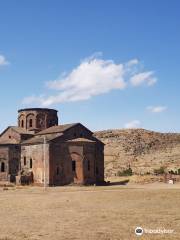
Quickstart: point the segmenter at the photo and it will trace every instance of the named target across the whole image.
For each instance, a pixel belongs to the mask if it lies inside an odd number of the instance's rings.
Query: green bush
[[[180,169],[174,171],[172,169],[171,171],[170,169],[169,174],[180,175]]]
[[[129,168],[124,170],[121,172],[122,171],[118,171],[117,175],[120,176],[132,176],[133,174],[132,170],[133,169]]]
[[[154,169],[154,174],[156,175],[160,175],[165,173],[165,171],[164,167],[160,167],[159,169]]]
[[[175,171],[171,170],[170,169],[169,174],[174,174],[174,172]]]

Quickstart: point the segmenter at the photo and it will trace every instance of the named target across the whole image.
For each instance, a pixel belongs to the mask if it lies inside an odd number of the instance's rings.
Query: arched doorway
[[[72,153],[71,154],[71,161],[72,175],[74,183],[83,183],[84,181],[83,166],[83,157],[79,154],[75,152],[74,152]]]

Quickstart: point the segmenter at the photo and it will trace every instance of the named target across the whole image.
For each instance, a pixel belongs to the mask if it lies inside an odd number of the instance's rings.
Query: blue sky
[[[170,132],[180,132],[180,96],[179,92],[180,86],[180,16],[179,12],[180,4],[178,0],[171,1],[167,0],[132,0],[82,1],[54,0],[22,1],[0,0],[0,81],[1,85],[0,104],[1,113],[0,118],[0,131],[8,125],[16,125],[17,108],[44,106],[59,110],[60,123],[81,122],[91,129],[95,130],[130,127],[140,127],[157,131]]]

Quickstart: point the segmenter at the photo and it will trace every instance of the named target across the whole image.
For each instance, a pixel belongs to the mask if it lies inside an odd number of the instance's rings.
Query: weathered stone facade
[[[81,124],[79,123],[72,124],[58,125],[57,111],[52,109],[33,108],[31,109],[23,109],[18,111],[18,127],[8,127],[0,136],[0,181],[21,181],[24,175],[31,176],[31,181],[36,184],[43,185],[44,183],[49,186],[58,185],[62,185],[74,183],[83,184],[100,184],[104,182],[104,144],[96,138],[94,137],[92,132]]]
[[[45,129],[50,127],[58,125],[58,121],[57,110],[52,109],[40,108],[39,109],[35,108],[31,108],[29,109],[22,109],[18,111],[18,126],[22,128],[37,132]]]

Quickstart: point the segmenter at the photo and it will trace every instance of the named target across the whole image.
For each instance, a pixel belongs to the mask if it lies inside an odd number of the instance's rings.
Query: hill
[[[160,169],[158,168],[163,167],[169,171],[170,170],[177,171],[180,167],[180,134],[176,133],[160,133],[143,129],[123,129],[121,130],[108,130],[95,132],[95,136],[105,143],[105,175],[109,177],[110,176],[118,175],[118,173],[130,167],[131,167],[134,173],[141,174],[153,173],[155,169]]]

